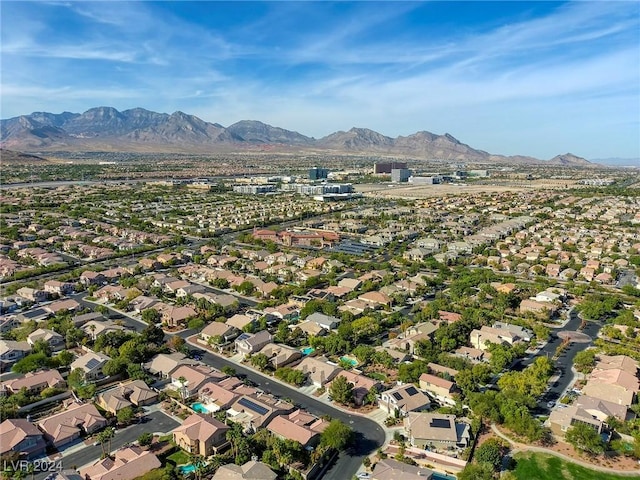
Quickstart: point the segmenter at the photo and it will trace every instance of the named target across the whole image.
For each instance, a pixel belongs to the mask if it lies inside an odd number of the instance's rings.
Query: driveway
[[[157,432],[166,433],[177,427],[180,424],[170,417],[159,411],[146,414],[147,419],[145,423],[132,425],[124,429],[117,431],[111,442],[111,450],[113,451],[121,447],[126,444],[135,442],[140,435],[146,432],[155,433]],[[94,462],[100,458],[102,454],[102,446],[91,444],[79,449],[73,448],[74,451],[68,454],[62,453],[63,456],[61,460],[63,469],[74,469],[79,468]],[[48,475],[48,471],[34,475],[34,480],[42,480]]]
[[[218,369],[228,366],[234,368],[237,374],[244,375],[262,389],[267,392],[280,397],[290,399],[294,404],[298,405],[316,416],[328,415],[339,420],[353,429],[356,437],[354,444],[350,451],[341,452],[336,463],[324,474],[323,479],[330,480],[344,480],[349,479],[356,474],[362,463],[363,458],[369,455],[383,445],[385,440],[385,433],[379,424],[365,417],[354,414],[350,414],[326,404],[302,393],[296,389],[284,385],[254,371],[238,365],[222,357],[203,351],[202,356],[202,361],[211,366]]]

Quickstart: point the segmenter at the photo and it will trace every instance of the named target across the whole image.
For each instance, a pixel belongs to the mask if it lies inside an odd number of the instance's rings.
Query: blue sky
[[[640,3],[635,1],[527,2],[204,2],[1,2],[1,118],[7,118],[36,111],[81,112],[95,106],[112,106],[120,110],[137,107],[168,113],[180,110],[226,126],[243,119],[253,119],[318,138],[353,126],[370,128],[388,136],[408,135],[421,130],[452,134],[461,141],[493,153],[530,155],[545,159],[568,151],[587,158],[640,157]]]

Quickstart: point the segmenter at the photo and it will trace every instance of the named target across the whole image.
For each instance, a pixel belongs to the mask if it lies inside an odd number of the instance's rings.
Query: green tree
[[[582,373],[588,373],[592,370],[595,365],[596,361],[596,353],[595,349],[589,349],[580,351],[575,355],[574,360],[574,365],[577,370]]]
[[[474,457],[477,462],[490,464],[495,471],[500,465],[502,457],[502,447],[501,443],[498,439],[492,438],[485,442],[476,449]]]
[[[462,472],[457,475],[457,480],[494,480],[494,469],[490,464],[486,463],[468,463]]]
[[[320,445],[342,451],[354,441],[354,432],[350,427],[338,420],[332,420],[327,427],[321,434],[320,441]]]
[[[141,316],[142,320],[151,325],[155,325],[157,323],[161,320],[161,315],[159,311],[152,308],[149,308],[142,311]]]
[[[583,423],[578,422],[567,430],[565,437],[566,441],[570,443],[579,450],[589,453],[598,455],[604,453],[605,449],[605,445],[599,433],[590,426]]]
[[[153,440],[153,434],[149,432],[146,432],[139,435],[137,440],[139,445],[142,446],[147,446],[151,444]]]
[[[252,355],[250,359],[251,364],[255,367],[262,371],[266,369],[269,364],[269,359],[265,354],[257,353],[259,354]]]
[[[125,407],[117,411],[116,417],[121,425],[129,425],[133,420],[136,416],[135,412],[133,411],[133,407]]]
[[[344,376],[341,375],[333,380],[329,389],[329,393],[333,400],[341,404],[346,405],[350,403],[353,399],[353,394],[354,384],[348,381]]]

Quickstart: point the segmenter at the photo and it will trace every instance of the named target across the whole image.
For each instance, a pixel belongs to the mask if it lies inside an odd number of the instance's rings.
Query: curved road
[[[244,375],[263,390],[281,398],[288,398],[295,404],[317,416],[327,415],[344,423],[352,428],[355,434],[354,446],[350,450],[341,452],[337,460],[325,474],[322,478],[328,480],[344,480],[352,478],[360,468],[363,459],[383,445],[386,437],[384,431],[378,423],[365,417],[340,410],[300,392],[296,389],[280,383],[272,378],[261,374],[253,370],[245,368],[220,356],[211,353],[199,347],[191,345],[201,356],[201,361],[219,370],[226,366],[233,368],[239,375]],[[141,321],[133,319],[107,306],[111,312],[110,318],[120,320],[132,329],[142,331],[146,325]],[[89,306],[95,306],[83,300],[86,292],[70,296],[82,304]],[[175,334],[185,338],[199,333],[195,330],[186,330]],[[167,339],[174,334],[165,334],[165,340]]]
[[[352,478],[360,467],[364,458],[383,445],[385,441],[385,433],[378,423],[365,417],[344,412],[304,394],[293,388],[284,385],[254,371],[238,365],[224,358],[202,350],[202,362],[220,370],[225,366],[231,366],[239,375],[245,375],[251,381],[267,392],[280,397],[289,399],[295,404],[300,406],[316,416],[328,415],[343,422],[354,430],[356,436],[353,448],[349,451],[340,453],[338,460],[322,478],[329,480],[344,480]]]

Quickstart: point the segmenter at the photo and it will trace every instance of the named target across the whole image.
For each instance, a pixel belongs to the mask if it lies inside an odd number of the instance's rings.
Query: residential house
[[[487,351],[469,347],[463,345],[454,351],[454,355],[463,358],[467,359],[473,363],[485,362],[489,361],[491,357],[491,353]]]
[[[589,375],[586,385],[582,388],[583,394],[588,395],[620,405],[624,405],[630,407],[635,401],[637,395],[640,390],[640,382],[637,377],[624,370],[618,368],[606,369],[608,370],[596,369]]]
[[[16,319],[22,323],[30,322],[33,321],[37,323],[40,323],[52,317],[51,311],[41,307],[39,308],[32,308],[24,311],[16,315]]]
[[[75,402],[66,406],[66,408],[60,412],[43,418],[37,425],[42,431],[47,442],[51,444],[54,448],[59,448],[77,439],[83,434],[91,434],[103,428],[107,425],[107,420],[101,415],[93,404],[89,403],[76,403]]]
[[[474,329],[470,334],[470,342],[472,346],[481,350],[487,350],[490,343],[491,344],[498,344],[500,345],[505,344],[512,345],[521,339],[518,334],[505,329],[494,328],[486,326],[482,326],[481,329]]]
[[[381,393],[378,403],[378,407],[390,415],[402,416],[406,416],[409,412],[427,410],[430,408],[431,404],[430,398],[411,384],[404,384]]]
[[[204,415],[199,413],[194,413],[185,419],[183,423],[177,427],[172,432],[173,440],[176,445],[188,452],[195,455],[209,456],[217,453],[228,444],[226,437],[226,433],[230,427],[211,416]]]
[[[314,447],[318,444],[321,434],[329,424],[327,420],[320,419],[304,411],[298,409],[287,415],[281,415],[273,418],[266,428],[279,438],[297,441],[304,447]]]
[[[327,330],[316,323],[311,321],[306,320],[297,324],[289,325],[289,329],[293,331],[294,330],[298,329],[308,336],[325,336],[328,332]]]
[[[248,325],[255,322],[255,319],[246,315],[242,314],[236,314],[226,320],[225,324],[237,328],[238,330],[242,330]]]
[[[141,314],[145,309],[151,308],[159,302],[157,298],[141,295],[131,301],[129,305],[132,309],[135,314]]]
[[[443,449],[466,448],[470,443],[470,428],[468,424],[461,422],[456,422],[456,415],[448,414],[429,413],[419,412],[412,412],[404,419],[404,427],[411,445],[417,447],[425,449],[428,448]]]
[[[276,369],[290,364],[303,357],[302,354],[298,349],[283,344],[267,343],[259,352],[267,356],[272,367]]]
[[[395,338],[387,341],[384,345],[390,348],[394,348],[411,354],[415,354],[415,348],[418,342],[424,340],[431,340],[438,327],[434,322],[422,322],[409,328]]]
[[[177,327],[186,323],[188,319],[196,316],[197,314],[196,310],[192,307],[188,305],[183,306],[170,306],[161,310],[162,318],[162,322],[167,324],[170,327]]]
[[[192,296],[206,292],[206,288],[204,286],[196,284],[188,284],[187,286],[183,286],[175,290],[175,294],[176,298],[185,298],[188,296]]]
[[[173,371],[181,365],[196,365],[200,363],[195,360],[187,358],[183,353],[177,352],[167,354],[158,354],[152,358],[152,360],[145,364],[145,368],[153,375],[157,375],[163,378],[169,378],[172,371]]]
[[[106,391],[98,395],[98,401],[101,407],[115,414],[121,409],[132,405],[138,407],[152,404],[156,402],[158,398],[158,393],[152,389],[142,380],[135,380],[130,382],[121,384],[114,388]]]
[[[215,474],[213,475],[212,480],[277,480],[277,474],[271,470],[269,466],[259,461],[251,460],[243,465],[227,464],[219,467]]]
[[[80,474],[84,480],[132,480],[139,477],[152,470],[162,468],[162,463],[151,451],[145,450],[137,446],[122,448],[116,451],[114,455],[97,461],[93,464],[80,470]]]
[[[85,323],[80,329],[90,338],[94,341],[100,336],[109,333],[117,331],[122,331],[127,330],[123,326],[116,324],[109,320],[100,321],[98,320],[92,320]]]
[[[234,377],[229,378],[219,382],[208,381],[198,391],[198,398],[208,411],[215,412],[222,410],[227,410],[241,395],[232,391],[233,388],[242,384],[240,380]]]
[[[6,333],[21,325],[20,323],[15,315],[2,315],[0,318],[0,334]]]
[[[326,358],[322,357],[309,357],[307,356],[297,365],[293,368],[301,371],[307,375],[307,380],[315,386],[319,388],[324,386],[335,378],[337,374],[341,372],[341,368],[334,364],[330,364]]]
[[[264,310],[265,313],[272,315],[284,321],[291,322],[295,320],[299,317],[300,313],[299,307],[295,304],[285,304],[275,307],[269,307]]]
[[[41,431],[31,421],[24,419],[8,419],[0,424],[0,456],[5,458],[10,452],[14,452],[18,454],[23,458],[33,458],[38,457],[44,454],[46,449],[46,444]]]
[[[38,303],[46,301],[48,298],[48,293],[43,290],[35,289],[28,287],[20,287],[16,292],[17,295],[31,302]]]
[[[40,328],[31,333],[27,338],[27,343],[33,347],[37,341],[45,341],[50,348],[52,352],[56,352],[65,349],[66,345],[64,337],[53,330]]]
[[[372,473],[371,480],[432,480],[434,472],[428,469],[422,467],[410,465],[406,463],[387,458],[376,463]]]
[[[107,320],[102,313],[98,312],[90,312],[88,313],[82,314],[72,317],[72,322],[75,327],[81,327],[91,321],[95,321],[99,323],[103,322]]]
[[[171,383],[170,387],[178,391],[183,393],[184,397],[188,398],[196,394],[203,385],[209,381],[219,381],[225,378],[226,375],[205,365],[180,365],[170,373]]]
[[[576,398],[574,404],[583,409],[593,416],[603,421],[607,421],[607,418],[614,417],[623,422],[629,420],[629,411],[626,406],[618,404],[587,395],[581,395]]]
[[[349,383],[353,384],[353,400],[356,405],[362,405],[367,395],[372,389],[379,390],[381,386],[380,382],[374,379],[346,370],[341,370],[336,376],[327,386],[327,388],[331,388],[331,383],[337,378],[341,376],[346,378]]]
[[[74,284],[67,282],[61,282],[57,280],[49,280],[44,283],[44,291],[50,294],[62,296],[72,293],[74,290]]]
[[[242,424],[246,431],[250,432],[254,432],[264,427],[277,416],[287,414],[293,411],[294,407],[291,403],[284,401],[263,393],[259,392],[255,394],[243,395],[237,400],[233,404],[227,411],[228,418],[234,422]]]
[[[247,356],[258,352],[268,343],[272,342],[273,338],[271,334],[268,331],[264,330],[254,334],[244,333],[235,340],[235,348],[237,352]]]
[[[337,328],[342,320],[336,317],[324,314],[320,312],[314,312],[306,318],[306,321],[313,322],[328,331],[332,330]]]
[[[453,395],[456,391],[456,387],[455,382],[445,379],[430,373],[423,373],[419,379],[419,384],[421,389],[433,395],[440,400],[450,403],[455,403]]]
[[[523,313],[530,312],[536,314],[552,312],[556,309],[553,304],[548,302],[542,302],[531,299],[523,299],[520,304],[520,312]]]
[[[397,350],[383,346],[379,346],[374,349],[379,352],[383,352],[392,357],[395,363],[399,364],[408,361],[412,360],[412,355],[407,352]]]
[[[54,315],[60,312],[66,312],[64,311],[74,312],[80,308],[80,304],[73,299],[65,299],[53,302],[43,307],[47,311]]]
[[[228,343],[237,338],[241,333],[241,331],[234,327],[221,322],[212,322],[205,327],[200,333],[200,337],[198,340],[200,343],[209,344],[209,342],[220,338],[220,345]]]
[[[70,365],[70,372],[80,368],[83,372],[84,378],[87,381],[94,381],[104,377],[102,370],[103,366],[112,358],[102,353],[90,351],[75,359]]]
[[[82,273],[79,280],[84,286],[97,285],[102,285],[106,280],[104,276],[100,273],[87,270]]]
[[[438,316],[441,323],[451,324],[456,322],[462,319],[462,315],[458,313],[445,311],[440,310],[442,311],[438,311]]]
[[[0,389],[4,390],[11,393],[17,393],[24,387],[29,394],[38,394],[48,388],[66,388],[66,383],[60,374],[57,370],[42,370],[40,371],[27,373],[24,377],[8,380],[1,384]]]
[[[370,303],[384,307],[392,305],[392,299],[387,295],[379,291],[371,291],[358,296],[359,299]]]
[[[549,417],[549,423],[552,432],[559,436],[564,437],[568,429],[578,424],[587,425],[595,430],[598,434],[601,433],[605,425],[603,421],[585,409],[577,405],[572,405],[565,408],[560,408],[552,410]]]
[[[31,352],[31,345],[27,342],[7,340],[0,340],[0,371],[4,371],[6,368],[10,368],[13,364],[27,355]]]

